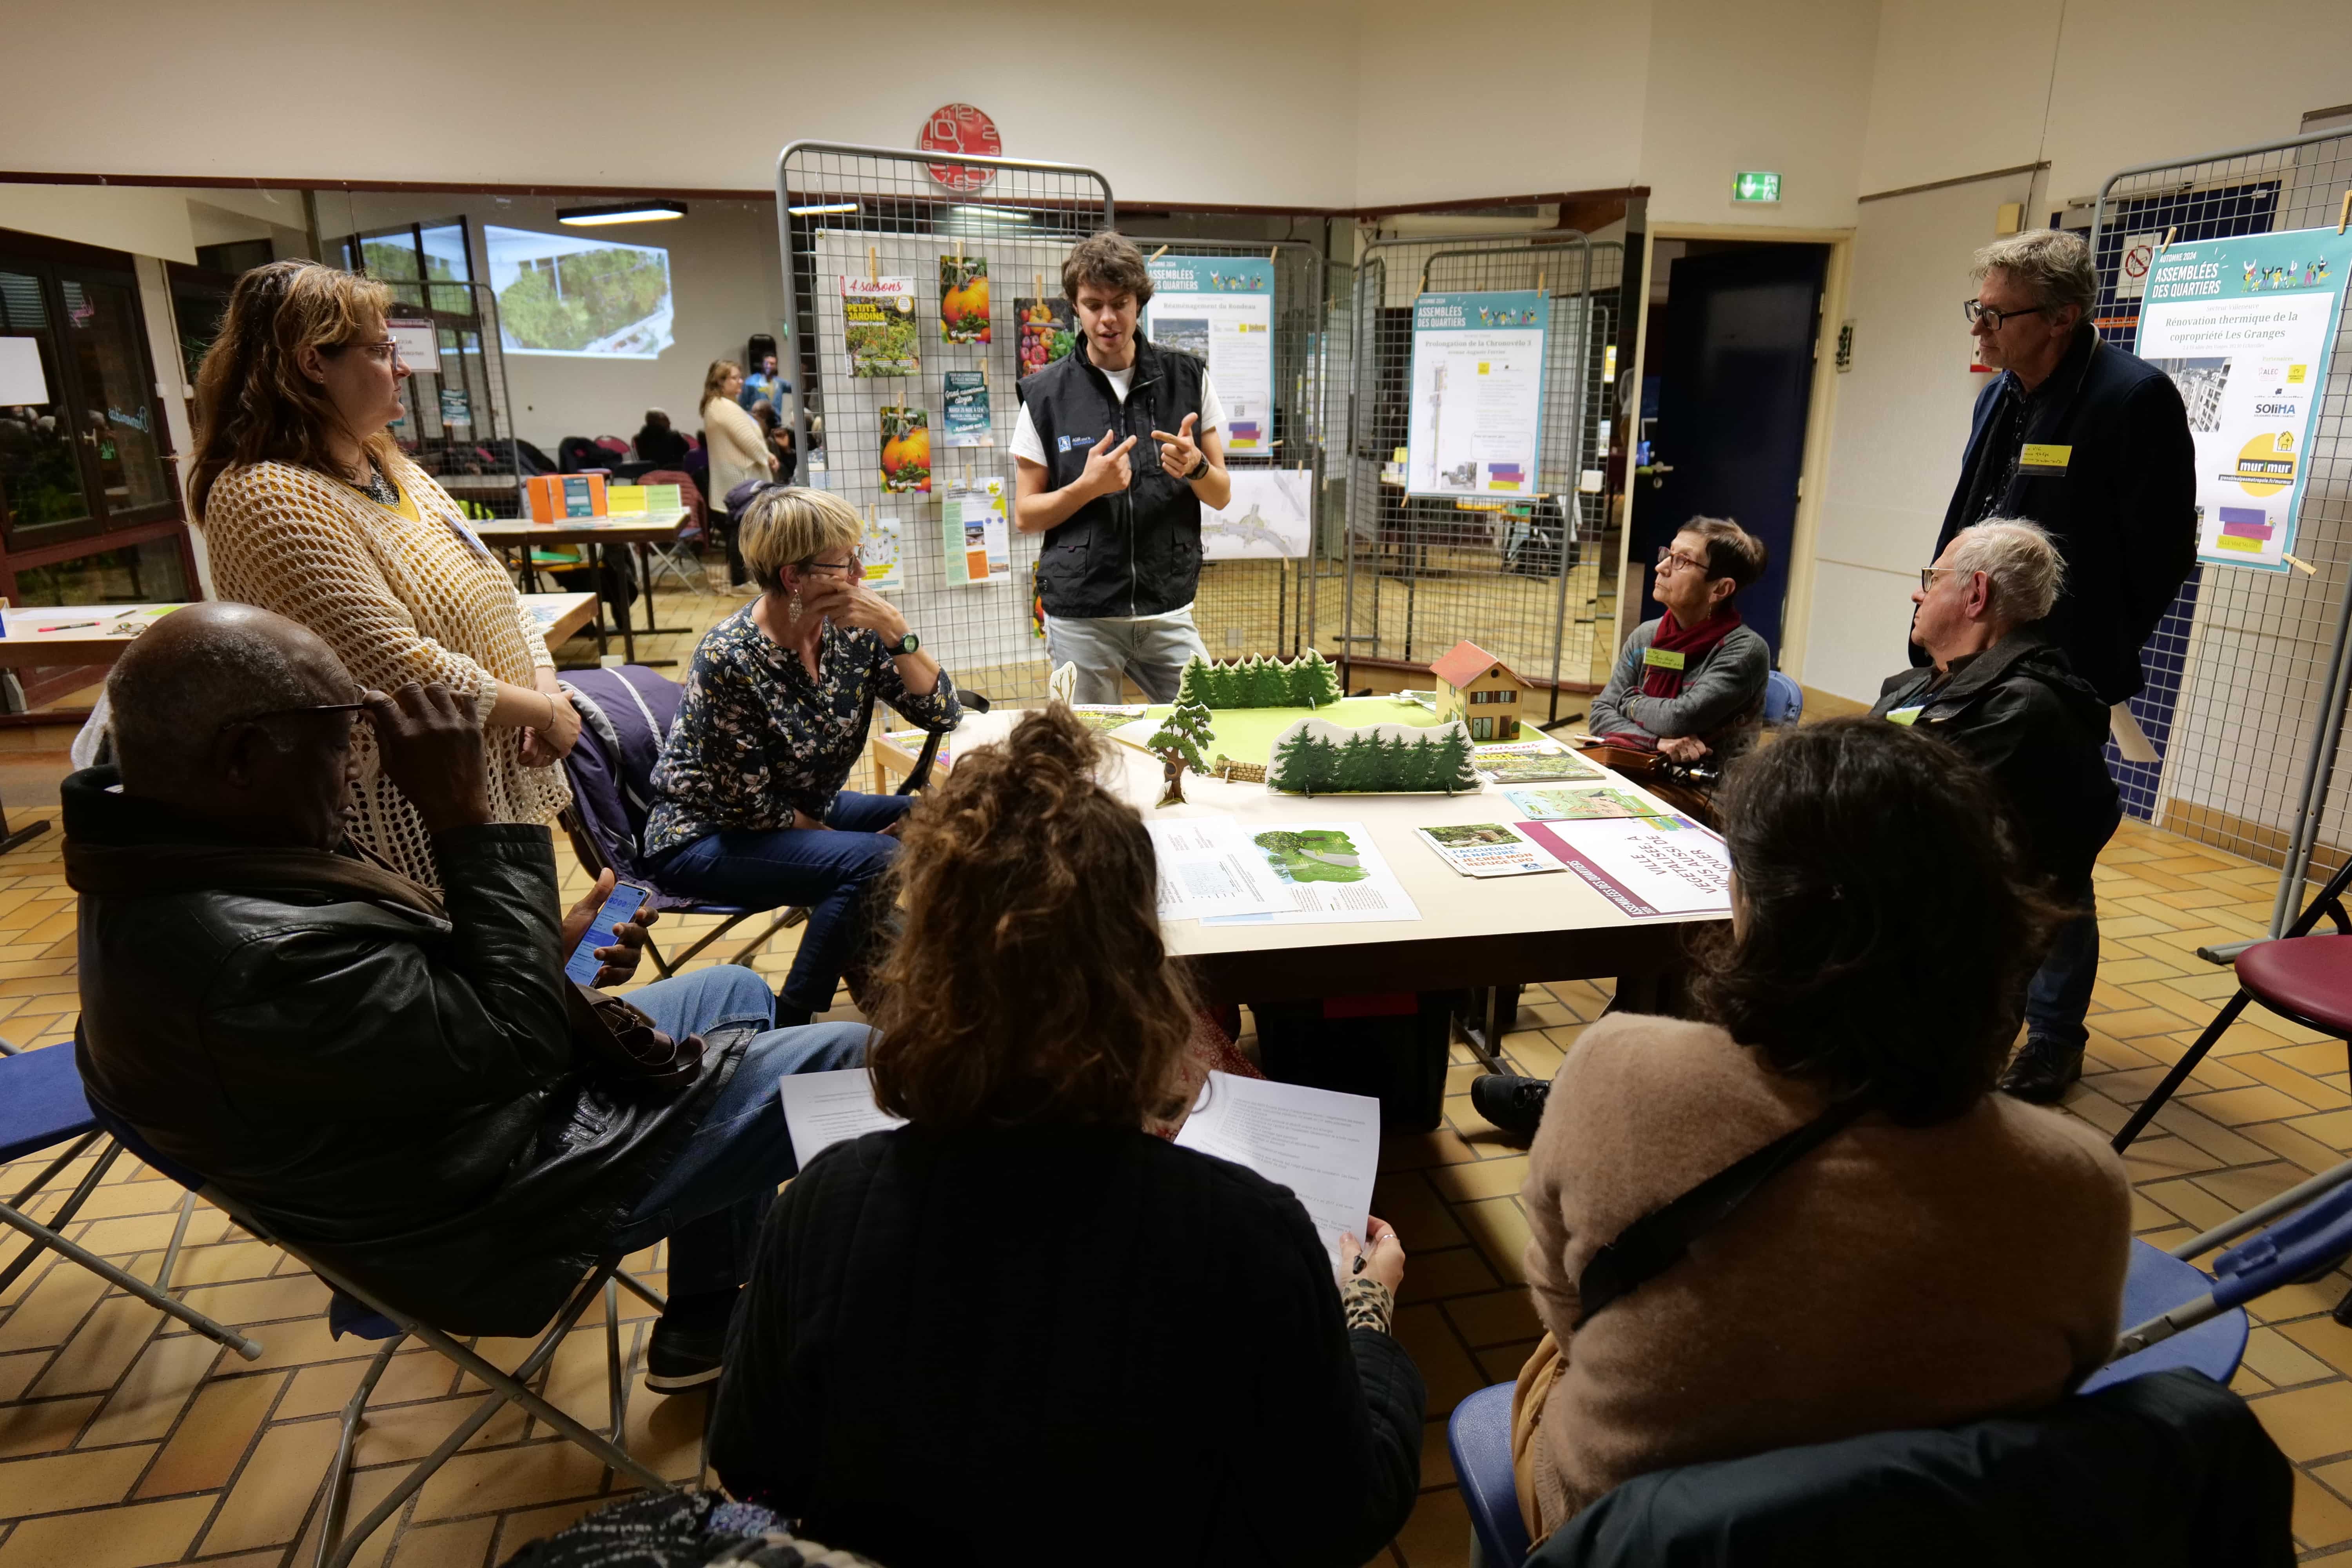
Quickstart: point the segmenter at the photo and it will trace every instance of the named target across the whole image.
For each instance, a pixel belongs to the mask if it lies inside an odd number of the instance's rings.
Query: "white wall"
[[[151,188],[24,184],[0,184],[0,229],[11,229],[109,248],[193,263],[195,258],[186,201],[176,192]],[[0,119],[5,119],[7,95],[0,93]],[[5,144],[5,132],[0,132],[0,144]]]

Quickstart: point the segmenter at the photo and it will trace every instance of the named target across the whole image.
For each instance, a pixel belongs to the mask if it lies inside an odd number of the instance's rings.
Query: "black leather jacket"
[[[76,773],[62,787],[69,881],[80,891],[79,1067],[90,1098],[254,1212],[258,1222],[400,1309],[452,1333],[519,1336],[541,1329],[691,1132],[739,1056],[734,1040],[711,1040],[698,1083],[665,1101],[610,1094],[579,1069],[561,994],[557,879],[547,829],[503,823],[457,829],[436,839],[447,916],[355,892],[299,866],[338,858],[303,852],[266,854],[257,872],[233,869],[247,845],[159,804],[109,792],[114,769]]]

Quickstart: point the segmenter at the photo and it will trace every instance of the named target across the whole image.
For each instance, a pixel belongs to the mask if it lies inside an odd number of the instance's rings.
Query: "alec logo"
[[[1066,454],[1075,449],[1082,449],[1093,444],[1098,438],[1092,436],[1074,436],[1064,435],[1057,437],[1057,451]]]

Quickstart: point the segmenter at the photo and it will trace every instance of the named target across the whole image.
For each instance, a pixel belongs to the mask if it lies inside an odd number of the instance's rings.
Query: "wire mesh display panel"
[[[887,591],[956,681],[999,702],[1042,702],[1047,689],[1045,643],[1033,615],[1039,540],[1011,526],[1014,470],[1009,448],[1017,418],[1025,301],[1059,300],[1062,262],[1075,241],[1115,223],[1112,195],[1102,175],[1076,166],[821,143],[793,142],[779,155],[778,207],[798,365],[793,415],[800,451],[810,454],[808,482],[842,496],[877,530],[896,535],[901,586]],[[993,532],[969,497],[993,482],[1001,487],[1003,522]],[[950,446],[949,392],[980,445]],[[1041,321],[1028,339],[1038,353],[1050,343],[1054,323]],[[911,310],[899,311],[888,279],[907,279]],[[846,298],[860,316],[854,370]],[[986,401],[985,424],[976,418],[975,392]]]
[[[2130,706],[2160,756],[2156,765],[2126,763],[2111,742],[2107,757],[2130,812],[2195,839],[2283,869],[2273,930],[2292,919],[2304,875],[2324,876],[2342,862],[2347,787],[2335,765],[2346,704],[2347,626],[2352,623],[2352,319],[2340,324],[2329,378],[2305,459],[2309,474],[2293,553],[2314,570],[2275,573],[2206,563],[2194,569],[2141,656],[2147,688]],[[2128,350],[2137,339],[2140,302],[2123,283],[2126,258],[2138,242],[2182,242],[2336,225],[2352,177],[2352,136],[2338,132],[2117,174],[2103,186],[2090,236],[2102,285],[2096,327],[2105,340]],[[2190,372],[2182,389],[2193,407],[2199,389]]]
[[[1223,257],[1265,258],[1273,262],[1275,279],[1273,344],[1274,428],[1270,452],[1264,456],[1226,453],[1229,471],[1286,469],[1306,473],[1309,540],[1320,508],[1321,446],[1319,436],[1323,383],[1315,364],[1324,310],[1324,264],[1320,250],[1303,243],[1173,239],[1137,234],[1130,237],[1149,258],[1164,248],[1171,257]],[[1252,653],[1294,657],[1314,632],[1302,619],[1307,613],[1302,559],[1276,554],[1276,529],[1254,526],[1237,530],[1204,529],[1203,560],[1193,615],[1204,642],[1216,658],[1237,658]]]
[[[1595,458],[1598,421],[1608,406],[1599,385],[1603,345],[1614,342],[1622,252],[1600,256],[1581,232],[1558,231],[1376,242],[1367,247],[1353,279],[1349,369],[1352,392],[1347,447],[1345,557],[1337,582],[1318,580],[1320,595],[1338,590],[1339,613],[1348,657],[1426,664],[1468,637],[1528,679],[1554,682],[1547,710],[1559,716],[1559,682],[1589,685],[1597,645],[1606,659],[1614,606],[1601,593],[1604,506]],[[1525,502],[1411,497],[1390,468],[1409,437],[1413,304],[1421,294],[1537,289],[1549,296],[1550,312],[1536,489]]]

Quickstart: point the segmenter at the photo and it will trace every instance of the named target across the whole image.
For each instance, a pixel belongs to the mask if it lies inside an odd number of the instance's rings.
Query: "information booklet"
[[[1003,479],[993,477],[980,484],[949,489],[942,505],[941,535],[946,580],[950,585],[981,585],[1012,579],[1010,539]]]
[[[1158,913],[1162,920],[1195,919],[1213,915],[1275,913],[1293,906],[1247,837],[1228,816],[1174,819],[1156,818],[1145,823],[1154,847],[1159,871]]]
[[[1056,297],[1016,298],[1015,304],[1019,326],[1018,352],[1021,375],[1027,376],[1068,355],[1076,342],[1074,316],[1068,300]]]
[[[940,342],[949,344],[987,344],[992,341],[986,259],[979,257],[940,256],[939,263],[940,288]]]
[[[905,1125],[904,1120],[888,1114],[877,1106],[870,1074],[863,1067],[833,1071],[786,1074],[779,1081],[779,1091],[796,1162],[803,1169],[824,1149],[836,1142]]]
[[[1473,767],[1492,782],[1502,784],[1561,781],[1596,780],[1605,777],[1604,771],[1570,750],[1548,742],[1519,742],[1474,746]]]
[[[932,489],[928,410],[904,406],[883,406],[877,409],[880,437],[880,475],[885,493],[928,493]]]
[[[1212,1071],[1187,1120],[1172,1140],[1179,1146],[1237,1163],[1289,1190],[1301,1204],[1326,1246],[1337,1274],[1343,1232],[1364,1243],[1381,1140],[1380,1102],[1373,1098]]]
[[[943,402],[942,445],[947,447],[982,447],[993,446],[991,412],[991,391],[984,373],[977,370],[948,370],[942,374]]]
[[[1146,263],[1154,289],[1140,326],[1154,343],[1184,351],[1203,361],[1225,409],[1224,443],[1229,454],[1265,454],[1272,449],[1274,264],[1266,258],[1166,256]]]
[[[840,280],[849,373],[854,377],[890,377],[917,375],[920,369],[915,307],[915,280],[910,278],[863,279],[845,275]]]
[[[1728,914],[1730,860],[1721,837],[1680,816],[1647,816],[1619,819],[1520,824],[1530,838],[1630,916]]]
[[[1588,820],[1664,815],[1664,807],[1649,803],[1612,786],[1576,788],[1514,788],[1504,791],[1507,799],[1528,817],[1538,821],[1561,820]]]
[[[1563,865],[1509,824],[1442,825],[1414,830],[1456,873],[1475,878],[1523,875],[1563,870]]]
[[[866,530],[860,543],[866,586],[878,592],[895,591],[903,588],[901,553],[902,524],[898,519],[876,519]]]
[[[1391,921],[1421,919],[1417,907],[1395,878],[1361,822],[1302,823],[1255,832],[1248,839],[1278,884],[1290,907],[1279,913],[1208,917],[1203,925],[1266,924]]]

